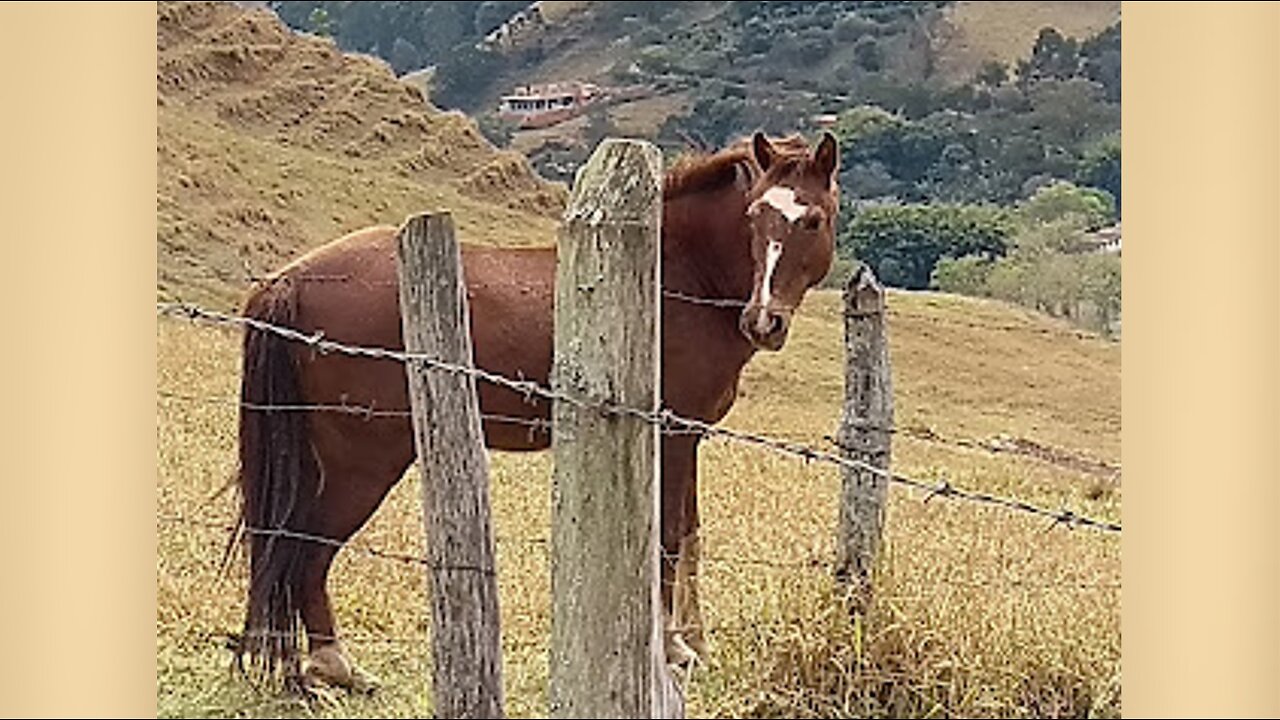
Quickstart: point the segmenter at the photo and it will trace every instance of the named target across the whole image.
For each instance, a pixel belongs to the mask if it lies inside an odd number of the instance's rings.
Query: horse
[[[396,360],[317,352],[249,322],[243,340],[239,450],[240,527],[249,556],[248,603],[236,656],[269,675],[281,670],[298,682],[371,690],[379,680],[355,664],[338,636],[327,590],[329,568],[338,550],[370,518],[416,457],[411,419],[396,413],[265,412],[271,406],[353,405],[379,409],[409,408],[405,368]],[[832,266],[838,201],[836,138],[827,132],[814,147],[798,135],[771,138],[759,132],[715,152],[684,156],[664,175],[661,247],[661,399],[677,414],[712,424],[723,419],[735,402],[740,375],[756,351],[779,351],[786,341],[793,313],[807,291],[824,278]],[[396,227],[376,226],[352,232],[299,257],[254,286],[243,306],[243,317],[352,345],[403,349],[398,295]],[[461,244],[461,256],[468,295],[475,366],[486,371],[547,384],[553,361],[553,304],[557,249]],[[661,443],[661,562],[664,641],[668,662],[681,666],[707,652],[696,593],[700,553],[697,475],[699,434],[664,434]],[[550,407],[545,400],[481,381],[478,391],[486,447],[500,451],[539,451],[550,446]],[[301,633],[307,636],[307,657],[299,651]]]

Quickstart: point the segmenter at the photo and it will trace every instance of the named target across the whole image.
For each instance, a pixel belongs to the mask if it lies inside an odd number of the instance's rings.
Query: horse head
[[[781,349],[786,340],[792,316],[807,291],[827,275],[834,259],[836,218],[838,213],[838,185],[836,180],[839,158],[837,143],[832,134],[826,132],[816,148],[796,153],[781,150],[761,133],[756,133],[752,139],[751,153],[761,172],[747,195],[747,218],[750,231],[750,249],[753,267],[752,294],[739,319],[739,329],[756,348],[773,351]]]

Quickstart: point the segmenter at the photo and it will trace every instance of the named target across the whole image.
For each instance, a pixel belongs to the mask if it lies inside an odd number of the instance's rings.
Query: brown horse
[[[253,529],[283,530],[345,541],[363,526],[416,457],[412,429],[408,417],[335,413],[269,413],[250,408],[263,405],[348,404],[383,409],[408,408],[406,371],[399,362],[314,352],[274,334],[250,328],[245,334],[240,435],[242,522],[249,529],[250,583],[246,626],[240,647],[269,672],[281,666],[297,674],[299,622],[309,637],[305,679],[358,688],[373,681],[350,660],[338,638],[325,582],[338,546]],[[805,293],[828,273],[833,258],[838,152],[834,137],[826,133],[815,149],[798,137],[771,140],[759,133],[720,152],[683,159],[665,177],[662,252],[662,401],[677,414],[711,423],[721,421],[734,403],[739,376],[756,349],[780,350],[787,336],[791,315]],[[402,349],[394,227],[374,227],[347,235],[296,260],[253,291],[246,304],[245,316],[353,345]],[[475,365],[485,370],[546,385],[552,364],[555,249],[511,249],[463,245],[462,256],[469,297]],[[696,588],[698,558],[697,435],[673,434],[662,436],[661,544],[668,662],[684,663],[704,651]],[[482,382],[478,386],[481,412],[494,418],[484,420],[485,444],[494,449],[528,451],[549,447],[549,432],[512,419],[550,419],[547,402]]]

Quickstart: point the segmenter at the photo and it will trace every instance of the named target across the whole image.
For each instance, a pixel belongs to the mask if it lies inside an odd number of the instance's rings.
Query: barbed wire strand
[[[308,533],[283,529],[247,528],[243,531],[249,534],[280,537],[348,549],[374,558],[433,569],[440,567],[427,558],[409,553],[385,550]],[[700,553],[699,562],[737,567],[758,567],[788,571],[810,571],[826,575],[834,567],[835,557],[813,557],[797,560],[781,560],[759,557],[730,557],[706,552]],[[1034,589],[1120,589],[1120,582],[1051,581],[1039,580],[1012,580],[1005,578],[980,580],[947,578],[929,578],[930,583],[970,589],[981,589],[987,587],[1024,587]],[[239,526],[233,523],[199,519],[177,514],[161,513],[157,517],[161,522],[194,526],[231,532],[239,530]],[[550,549],[550,538],[530,537],[519,538],[497,535],[494,542],[500,545],[522,544]],[[493,569],[464,565],[448,565],[447,569],[493,573]],[[676,563],[680,555],[660,551],[660,557],[668,563]]]
[[[1043,453],[1038,453],[1023,449],[1004,447],[977,439],[944,437],[927,427],[879,427],[872,428],[912,440],[956,447],[999,455],[1011,454],[1090,474],[1105,472],[1113,475],[1120,473],[1120,466],[1104,461],[1075,455],[1029,441]],[[353,403],[273,405],[246,402],[232,396],[204,396],[161,389],[157,391],[157,398],[204,404],[235,406],[260,412],[335,412],[369,419],[385,417],[410,418],[413,412],[406,409],[380,409],[372,406]],[[550,430],[552,422],[548,419],[481,413],[480,419],[498,423],[524,425],[541,430]],[[772,431],[772,436],[807,440],[818,439],[840,449],[848,449],[831,434],[815,432],[799,432],[791,433]],[[674,430],[663,428],[663,434],[689,434],[698,432],[691,430]]]
[[[1022,332],[1032,334],[1065,336],[1093,340],[1112,340],[1105,335],[1067,328],[1041,328],[1012,324],[995,324],[939,317],[907,312],[886,306],[888,316],[925,322],[936,325],[944,325],[1002,332]],[[287,275],[280,273],[262,275],[249,273],[243,275],[213,271],[182,274],[187,275],[201,275],[206,278],[232,282],[258,283],[271,282],[286,278],[290,281],[315,282],[351,282],[371,286],[385,286],[398,285],[398,280],[373,280],[349,274],[316,274],[298,273]],[[745,309],[750,302],[737,298],[696,296],[677,291],[664,289],[661,294],[665,297],[697,305],[734,309]],[[780,308],[795,311],[796,307]]]
[[[157,310],[166,315],[174,315],[221,324],[238,324],[304,344],[321,353],[336,352],[350,356],[419,364],[427,369],[469,376],[516,392],[532,403],[534,396],[580,409],[639,420],[662,428],[676,426],[699,431],[706,437],[716,437],[765,448],[806,460],[823,462],[874,475],[888,482],[903,485],[926,493],[926,500],[936,496],[961,499],[1023,512],[1050,519],[1053,525],[1082,526],[1115,533],[1121,532],[1121,525],[1082,516],[1066,508],[1055,511],[1026,502],[979,491],[957,488],[945,479],[938,483],[931,483],[886,470],[866,462],[763,435],[716,426],[702,421],[681,416],[667,408],[649,410],[622,405],[606,401],[586,399],[524,379],[514,379],[475,367],[446,362],[426,354],[392,350],[385,348],[348,345],[325,338],[321,332],[310,334],[257,319],[210,310],[189,303],[157,303]]]

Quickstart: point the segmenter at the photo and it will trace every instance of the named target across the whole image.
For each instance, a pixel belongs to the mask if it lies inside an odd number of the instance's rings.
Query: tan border
[[[1280,392],[1280,255],[1280,114],[1278,110],[1280,5],[1124,4],[1126,269],[1124,362],[1125,568],[1124,708],[1127,716],[1264,715],[1280,713],[1280,525],[1272,517],[1280,507]],[[0,5],[0,84],[5,94],[0,119],[0,193],[5,211],[3,305],[6,311],[4,452],[0,454],[0,567],[4,567],[0,710],[7,715],[146,715],[154,713],[154,315],[154,5]]]
[[[1123,7],[1123,113],[1125,238],[1123,389],[1124,540],[1123,709],[1128,716],[1274,716],[1280,709],[1280,534],[1275,516],[1280,507],[1279,422],[1280,328],[1280,5],[1237,3],[1126,3]]]
[[[155,6],[151,4],[4,4],[0,6],[0,202],[4,215],[0,254],[3,300],[3,451],[0,455],[0,560],[4,586],[0,596],[0,709],[6,716],[142,716],[155,714],[155,426],[154,393],[155,317],[150,305],[155,295]]]

